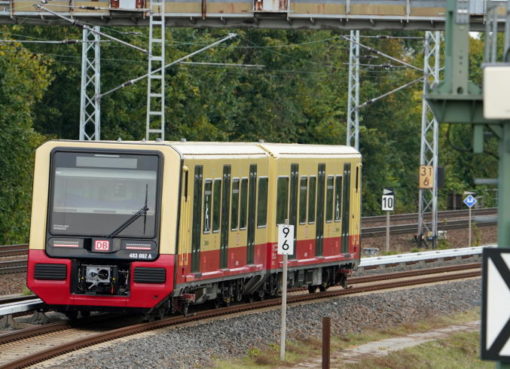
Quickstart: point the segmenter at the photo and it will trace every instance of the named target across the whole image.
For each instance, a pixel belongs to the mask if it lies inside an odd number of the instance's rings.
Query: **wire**
[[[0,43],[16,43],[37,44],[74,44],[83,43],[83,40],[4,40],[0,39]],[[99,42],[112,42],[109,40],[102,40]]]

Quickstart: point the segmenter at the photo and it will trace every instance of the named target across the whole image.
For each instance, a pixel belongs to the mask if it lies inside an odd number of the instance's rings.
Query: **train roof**
[[[291,157],[308,157],[312,156],[319,157],[361,157],[360,153],[355,149],[351,147],[343,145],[320,145],[316,144],[274,143],[240,142],[214,142],[170,141],[79,141],[57,140],[62,143],[69,142],[86,144],[112,143],[120,145],[125,144],[130,144],[154,146],[162,145],[169,146],[177,152],[180,156],[185,158],[210,156],[217,157],[229,156],[260,157],[264,157],[271,156],[276,158]]]
[[[321,145],[299,144],[256,143],[224,142],[169,142],[168,144],[171,146],[183,156],[208,155],[250,155],[269,155],[274,157],[317,156],[336,156],[359,157],[359,152],[352,147],[339,145]]]
[[[269,143],[258,144],[275,157],[296,156],[340,156],[357,157],[361,154],[355,149],[353,147],[341,145],[328,145],[306,144],[291,144]]]

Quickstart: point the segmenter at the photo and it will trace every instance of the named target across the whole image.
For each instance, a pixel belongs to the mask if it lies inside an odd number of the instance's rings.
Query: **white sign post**
[[[469,194],[463,201],[468,208],[469,208],[469,217],[468,242],[468,246],[471,246],[472,234],[472,214],[471,212],[472,208],[477,202],[476,198],[471,195],[473,194]]]
[[[294,225],[278,224],[278,247],[277,251],[279,255],[283,255],[282,291],[282,301],[281,324],[281,336],[280,359],[285,361],[286,323],[286,315],[287,293],[287,273],[288,255],[294,254]]]
[[[390,212],[394,210],[394,206],[395,202],[393,189],[391,188],[384,188],[383,190],[382,203],[382,210],[387,212],[386,213],[386,221],[387,225],[386,232],[386,251],[389,251],[390,245]]]

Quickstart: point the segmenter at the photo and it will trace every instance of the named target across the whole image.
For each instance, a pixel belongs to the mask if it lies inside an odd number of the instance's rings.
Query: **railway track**
[[[12,256],[27,255],[28,253],[28,244],[18,244],[14,245],[0,245],[0,257],[7,257]]]
[[[445,219],[448,220],[454,220],[451,218],[460,218],[458,217],[467,218],[468,216],[468,209],[464,210],[454,210],[440,211],[438,214],[438,218],[440,221]],[[418,221],[418,213],[407,213],[405,214],[394,214],[390,216],[391,223],[395,223],[405,221]],[[386,215],[379,216],[372,216],[362,217],[362,225],[367,225],[375,223],[386,223]],[[472,216],[495,215],[497,214],[497,208],[483,208],[479,209],[472,209]],[[430,215],[427,215],[424,219],[430,221]]]
[[[26,272],[27,268],[27,262],[26,258],[24,259],[15,260],[11,260],[3,261],[5,260],[0,260],[0,274],[8,274],[21,273]]]
[[[279,298],[254,302],[249,304],[235,305],[218,309],[199,311],[187,316],[175,316],[148,323],[139,323],[121,327],[105,327],[105,323],[87,328],[86,326],[74,327],[64,322],[24,330],[0,336],[0,351],[4,353],[0,358],[0,369],[22,368],[69,352],[115,339],[165,327],[178,326],[189,322],[218,317],[222,317],[242,312],[259,310],[265,308],[279,306],[281,302]],[[310,302],[339,296],[386,290],[400,287],[421,285],[445,281],[456,280],[479,277],[481,273],[480,263],[475,263],[422,270],[386,274],[382,276],[367,276],[350,279],[351,288],[345,289],[334,288],[329,291],[311,294],[295,291],[288,296],[288,304]]]

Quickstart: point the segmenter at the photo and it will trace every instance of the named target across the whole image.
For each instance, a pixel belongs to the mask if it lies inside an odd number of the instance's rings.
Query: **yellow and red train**
[[[277,224],[295,225],[295,254],[289,257],[289,287],[307,286],[311,292],[345,282],[348,275],[360,260],[360,218],[361,156],[355,149],[344,146],[253,143],[183,142],[104,142],[49,141],[36,151],[31,232],[28,265],[28,287],[48,305],[73,317],[80,311],[85,314],[92,310],[137,309],[161,315],[169,311],[187,311],[188,306],[213,300],[218,303],[277,295],[281,285],[282,259],[277,253]]]

